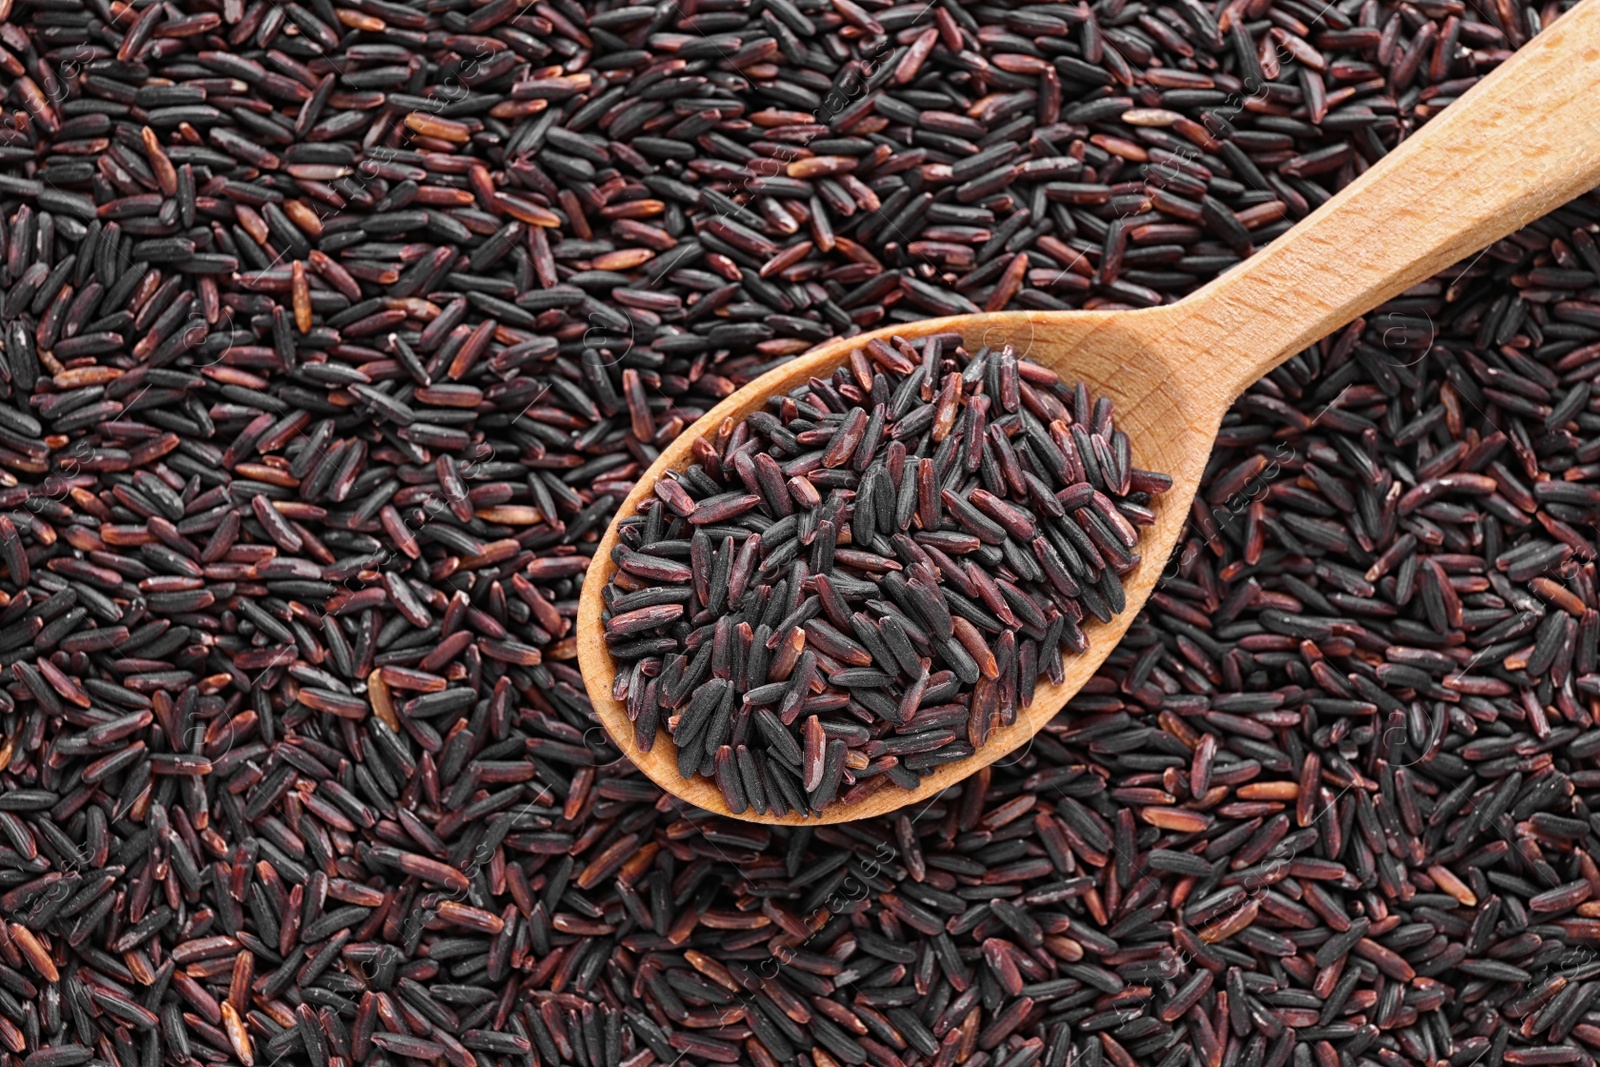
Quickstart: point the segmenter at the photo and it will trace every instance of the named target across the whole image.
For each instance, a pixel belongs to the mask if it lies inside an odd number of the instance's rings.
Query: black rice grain
[[[618,577],[607,587],[606,638],[619,664],[619,688],[647,750],[660,722],[676,743],[680,773],[714,778],[731,810],[744,811],[749,802],[726,742],[744,741],[767,782],[796,779],[811,813],[833,801],[856,802],[886,785],[911,786],[942,764],[974,754],[997,727],[1011,725],[1032,690],[1017,686],[1020,661],[1057,676],[1061,654],[1084,650],[1083,618],[1121,610],[1120,572],[1138,563],[1136,519],[1148,514],[1150,492],[1131,493],[1130,447],[1104,403],[1093,405],[1092,434],[1070,414],[1090,415],[1088,395],[1007,348],[969,353],[955,338],[894,343],[904,358],[873,363],[862,349],[834,374],[769,401],[769,411],[694,447],[699,462],[665,479],[620,530]],[[1109,565],[1071,547],[1086,530],[1102,542]],[[691,601],[634,608],[641,596],[672,597],[687,584]],[[1058,464],[1040,459],[1030,437],[1059,450]],[[1163,488],[1164,476],[1140,471],[1141,484]],[[689,564],[660,559],[685,548]],[[1047,428],[1034,411],[1059,413]],[[738,596],[730,588],[738,558]]]

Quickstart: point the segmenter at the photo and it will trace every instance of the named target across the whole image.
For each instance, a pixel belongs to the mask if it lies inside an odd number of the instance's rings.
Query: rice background
[[[1153,4],[575,3],[568,2],[0,3],[3,366],[0,370],[0,728],[0,1055],[31,1067],[85,1063],[725,1063],[1050,1065],[1590,1063],[1599,1044],[1594,795],[1600,783],[1594,567],[1600,445],[1590,395],[1600,364],[1600,202],[1580,199],[1289,361],[1234,406],[1171,575],[1093,684],[1023,753],[895,819],[811,830],[768,830],[682,810],[617,759],[587,710],[570,630],[587,551],[654,451],[738,383],[840,331],[978,308],[1133,307],[1180,297],[1286,229],[1559,14],[1563,4],[1246,2]]]

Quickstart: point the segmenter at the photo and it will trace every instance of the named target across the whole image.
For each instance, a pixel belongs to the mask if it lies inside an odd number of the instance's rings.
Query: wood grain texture
[[[1423,129],[1271,246],[1177,304],[1133,312],[1005,312],[932,319],[831,341],[739,389],[677,438],[639,479],[599,544],[581,593],[577,634],[580,665],[595,710],[620,750],[662,788],[702,808],[749,821],[811,825],[870,817],[924,801],[982,767],[1015,753],[1096,673],[1170,564],[1222,417],[1238,394],[1279,363],[1379,304],[1600,183],[1600,0],[1584,0]],[[603,639],[602,591],[617,569],[611,558],[621,520],[633,515],[663,473],[690,465],[694,440],[765,406],[767,398],[829,374],[870,338],[916,337],[957,332],[969,345],[1007,345],[1115,402],[1118,425],[1130,435],[1135,465],[1172,474],[1175,487],[1156,502],[1156,523],[1144,531],[1139,565],[1124,578],[1128,608],[1106,625],[1088,620],[1089,653],[1066,658],[1064,684],[1040,683],[1032,705],[970,758],[940,767],[914,791],[886,788],[855,805],[833,805],[819,817],[731,815],[712,781],[679,777],[672,738],[662,729],[649,753],[639,751],[625,708],[611,696],[616,668]]]

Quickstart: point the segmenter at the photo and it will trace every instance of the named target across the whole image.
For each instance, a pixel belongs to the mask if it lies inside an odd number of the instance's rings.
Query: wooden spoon
[[[1175,305],[1125,312],[1002,312],[929,319],[833,340],[759,378],[721,402],[665,449],[628,495],[600,543],[582,589],[576,634],[581,668],[595,710],[619,749],[662,788],[708,811],[757,822],[821,824],[872,817],[925,799],[1025,745],[1097,671],[1168,568],[1223,416],[1242,391],[1281,362],[1385,301],[1600,183],[1600,0],[1584,0],[1354,182],[1265,249]],[[693,441],[766,406],[767,399],[829,374],[870,338],[915,337],[944,332],[960,333],[968,346],[1012,344],[1021,353],[1114,402],[1119,426],[1130,435],[1135,466],[1170,473],[1175,486],[1158,499],[1156,523],[1143,532],[1138,567],[1123,577],[1128,608],[1105,625],[1086,620],[1090,651],[1066,659],[1063,685],[1041,680],[1032,703],[971,757],[939,767],[910,792],[889,785],[854,805],[834,804],[817,817],[731,814],[712,781],[679,777],[673,741],[663,728],[650,752],[640,752],[624,706],[611,696],[616,668],[604,640],[602,591],[614,574],[619,522],[632,515],[665,472],[690,466]],[[1410,347],[1395,354],[1396,363],[1418,358]]]

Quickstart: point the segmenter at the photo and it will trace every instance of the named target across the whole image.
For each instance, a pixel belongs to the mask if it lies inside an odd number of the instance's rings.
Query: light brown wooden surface
[[[1272,245],[1177,304],[1133,312],[1005,312],[925,320],[828,342],[736,391],[674,441],[640,479],[604,535],[582,589],[577,634],[581,669],[595,709],[620,750],[661,787],[709,811],[730,815],[712,781],[679,777],[672,740],[663,729],[649,753],[639,752],[624,707],[610,696],[616,670],[602,635],[602,591],[613,575],[618,521],[633,514],[663,472],[689,466],[693,440],[763,407],[767,398],[828,374],[869,338],[957,332],[971,345],[1012,343],[1025,355],[1113,400],[1119,426],[1130,435],[1135,465],[1172,474],[1175,487],[1158,500],[1156,524],[1142,532],[1141,563],[1124,578],[1128,608],[1108,624],[1085,623],[1091,651],[1065,660],[1065,684],[1040,683],[1033,703],[971,758],[940,767],[913,792],[887,787],[855,806],[835,805],[816,818],[733,815],[749,821],[818,824],[870,817],[917,803],[1022,747],[1094,673],[1122,636],[1169,564],[1223,415],[1240,392],[1279,363],[1379,304],[1600,183],[1600,0],[1585,0],[1396,150]]]

